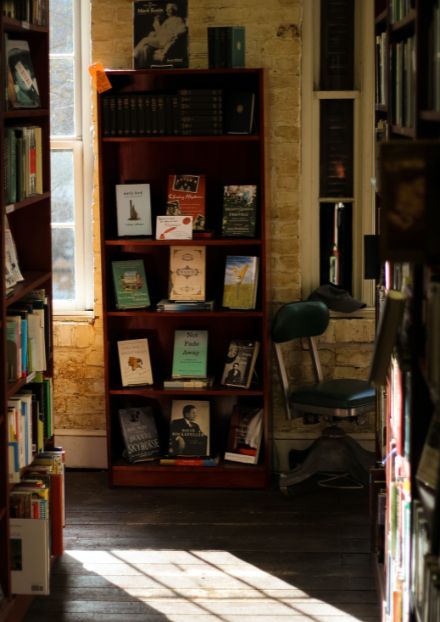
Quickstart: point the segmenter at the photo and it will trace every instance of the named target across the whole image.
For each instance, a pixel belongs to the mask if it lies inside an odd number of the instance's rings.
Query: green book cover
[[[143,261],[138,260],[112,261],[113,278],[115,291],[116,307],[119,309],[132,309],[149,307],[151,305],[148,289]]]
[[[189,378],[205,378],[207,374],[208,330],[175,330],[174,343],[172,369],[172,378],[179,378],[186,377]]]
[[[230,185],[224,186],[223,203],[222,232],[222,237],[240,237],[251,238],[255,237],[256,227],[257,187],[254,185]]]
[[[226,260],[223,295],[223,307],[234,309],[255,309],[256,303],[259,258],[254,256],[227,256]]]

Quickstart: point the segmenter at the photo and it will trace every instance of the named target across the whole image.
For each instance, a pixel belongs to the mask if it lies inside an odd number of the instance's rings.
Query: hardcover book
[[[256,361],[261,344],[257,341],[237,340],[231,340],[229,346],[223,373],[221,383],[227,386],[232,386],[244,388],[249,388],[251,383],[255,368]]]
[[[125,447],[123,455],[129,462],[134,463],[143,461],[152,460],[160,456],[160,446],[158,433],[152,409],[149,405],[145,407],[137,407],[123,408],[118,410],[118,414]]]
[[[40,106],[40,97],[36,78],[33,65],[28,41],[11,39],[7,36],[5,41],[8,70],[7,93],[8,103],[11,108],[36,108]]]
[[[222,233],[222,237],[236,237],[251,238],[255,237],[256,227],[257,193],[257,189],[256,185],[229,185],[224,187],[223,202]]]
[[[202,232],[205,228],[205,219],[206,201],[205,194],[206,180],[204,175],[178,174],[178,175],[168,175],[167,202],[166,211],[167,215],[187,215],[193,217],[193,230]]]
[[[188,11],[187,0],[176,0],[172,3],[165,0],[135,0],[133,4],[133,47],[134,69],[140,69],[154,67],[188,67],[188,34],[187,19]]]
[[[227,134],[251,134],[254,130],[254,116],[255,94],[251,92],[240,92],[234,91],[227,96],[225,104],[225,130]]]
[[[133,237],[138,236],[147,236],[152,235],[150,188],[150,184],[118,184],[116,187],[117,229],[118,236],[122,237],[127,236]]]
[[[124,386],[149,385],[153,384],[153,379],[149,351],[148,341],[145,337],[140,339],[122,340],[117,342],[122,384]]]
[[[173,400],[171,413],[169,443],[169,454],[172,456],[192,456],[197,457],[208,456],[210,451],[210,405],[209,401],[194,400]]]
[[[219,27],[208,27],[208,63],[210,68],[245,67],[245,28],[241,26],[221,26]]]
[[[207,378],[207,372],[208,334],[208,330],[175,330],[174,341],[172,368],[172,378]]]
[[[231,416],[227,448],[223,459],[250,464],[257,464],[259,455],[262,437],[263,410],[259,407],[249,407],[241,405],[235,405]]]
[[[205,301],[205,290],[206,252],[205,247],[199,246],[170,246],[170,253],[169,278],[169,299],[175,301]]]
[[[223,295],[223,306],[227,308],[236,309],[254,309],[256,305],[256,300],[258,277],[259,258],[254,256],[227,256],[226,260]]]
[[[112,268],[116,302],[117,309],[136,309],[150,307],[150,301],[143,260],[112,261]]]

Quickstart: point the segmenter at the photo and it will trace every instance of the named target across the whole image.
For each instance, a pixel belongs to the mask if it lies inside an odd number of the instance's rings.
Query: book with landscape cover
[[[240,405],[235,405],[231,416],[228,440],[226,451],[224,456],[225,460],[240,462],[250,464],[257,464],[259,455],[262,437],[263,412],[262,408]]]
[[[116,305],[117,309],[136,309],[145,308],[150,306],[150,300],[143,261],[140,259],[136,260],[112,261],[112,267],[113,279],[115,291]]]
[[[132,237],[141,236],[148,236],[152,235],[151,203],[150,196],[150,184],[138,183],[140,184],[116,184],[117,229],[118,237],[128,236]]]
[[[201,379],[207,377],[208,330],[175,330],[174,341],[172,368],[172,378],[197,378]]]
[[[121,340],[117,342],[121,377],[122,385],[126,386],[149,385],[153,384],[153,379],[149,351],[148,339],[142,337],[141,339]]]
[[[259,257],[253,256],[227,256],[225,268],[223,298],[223,306],[227,308],[236,309],[254,309],[256,305],[256,301],[258,278]]]
[[[12,108],[35,108],[40,107],[40,98],[37,81],[33,65],[28,41],[24,40],[17,40],[6,37],[5,43],[8,72],[7,89],[8,105]]]
[[[210,405],[209,401],[199,400],[173,400],[172,404],[170,424],[169,447],[169,452],[170,456],[179,456],[200,457],[209,456],[210,450]]]
[[[203,231],[205,227],[206,196],[206,180],[205,175],[184,174],[168,175],[167,200],[166,215],[185,215],[193,217],[193,231]]]
[[[230,185],[224,186],[223,203],[222,228],[222,237],[238,237],[251,238],[255,237],[256,227],[257,191],[256,185]]]
[[[253,377],[257,356],[261,345],[258,341],[244,340],[232,340],[229,345],[222,377],[221,383],[227,386],[234,386],[238,388],[249,388]]]
[[[201,246],[170,246],[170,252],[169,275],[169,299],[173,301],[205,301],[205,295],[206,248]]]
[[[123,455],[130,463],[153,460],[160,456],[160,446],[158,433],[152,408],[149,405],[144,407],[136,407],[122,408],[118,410],[118,415],[125,447]]]

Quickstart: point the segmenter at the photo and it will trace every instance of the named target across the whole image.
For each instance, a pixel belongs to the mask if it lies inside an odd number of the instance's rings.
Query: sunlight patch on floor
[[[197,551],[144,549],[146,550],[69,550],[64,553],[78,562],[89,572],[101,577],[137,600],[153,608],[171,622],[179,622],[183,616],[197,616],[205,622],[233,622],[241,615],[276,621],[278,616],[285,622],[328,622],[329,618],[337,622],[362,622],[362,618],[351,615],[335,606],[313,597],[294,585],[268,573],[226,551],[220,550],[205,550]]]

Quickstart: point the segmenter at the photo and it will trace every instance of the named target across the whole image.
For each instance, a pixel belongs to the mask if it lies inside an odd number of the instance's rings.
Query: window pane
[[[52,58],[50,69],[51,86],[50,90],[51,106],[51,132],[52,136],[73,136],[75,131],[74,120],[74,62],[73,58],[64,58]]]
[[[352,291],[353,248],[352,233],[353,207],[350,202],[344,203],[321,203],[320,208],[320,284],[331,282],[342,287],[348,291]]]
[[[321,100],[320,105],[320,197],[351,197],[353,193],[353,131],[354,113],[353,100]]]
[[[60,300],[65,300],[74,299],[75,295],[74,251],[75,238],[73,229],[60,229],[54,228],[52,232],[53,279],[54,298]]]
[[[52,54],[69,53],[73,52],[73,0],[57,0],[51,3],[50,10],[50,51]]]
[[[74,220],[74,203],[73,152],[70,150],[52,150],[51,154],[52,202],[52,223],[72,223]]]

